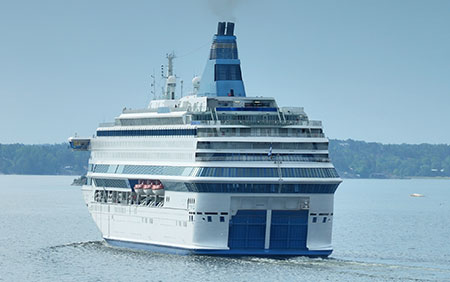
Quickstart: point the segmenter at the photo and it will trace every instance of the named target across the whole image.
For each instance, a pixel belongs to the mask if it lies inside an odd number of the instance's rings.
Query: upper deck
[[[310,120],[302,107],[280,107],[273,97],[247,97],[244,87],[231,24],[230,34],[225,36],[220,30],[214,39],[210,58],[201,79],[197,77],[193,79],[194,92],[190,95],[176,99],[176,78],[171,67],[174,55],[168,55],[169,61],[164,99],[153,99],[145,109],[125,109],[113,122],[100,124],[95,135],[87,146],[91,152],[89,178],[96,187],[131,188],[143,181],[156,181],[163,184],[168,191],[256,193],[333,193],[341,181],[328,157],[328,140],[324,135],[321,121]]]
[[[135,110],[133,109],[124,109],[121,115],[115,119],[115,123],[103,123],[99,125],[99,130],[108,130],[105,128],[115,127],[156,126],[195,126],[195,128],[215,127],[232,128],[240,127],[244,128],[251,127],[270,127],[299,128],[321,129],[322,125],[321,121],[313,121],[309,120],[302,107],[285,107],[279,108],[273,98],[251,97],[199,97],[195,95],[184,97],[178,100],[155,100],[151,102],[148,108]],[[280,136],[286,136],[287,131],[279,131]],[[313,133],[322,133],[321,130],[317,131]]]

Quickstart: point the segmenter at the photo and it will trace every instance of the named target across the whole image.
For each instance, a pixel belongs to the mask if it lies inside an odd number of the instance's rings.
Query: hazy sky
[[[322,119],[327,137],[393,143],[450,143],[450,1],[376,0],[334,1],[265,1],[257,0],[235,1],[61,1],[41,1],[0,0],[0,143],[60,143],[76,132],[83,136],[92,136],[99,122],[112,121],[124,107],[145,108],[150,100],[150,75],[154,72],[159,75],[161,64],[166,63],[165,54],[173,50],[180,57],[175,60],[175,72],[184,80],[185,92],[192,89],[190,82],[194,75],[201,75],[218,20],[234,20],[247,96],[275,96],[280,106],[303,106],[311,119]]]

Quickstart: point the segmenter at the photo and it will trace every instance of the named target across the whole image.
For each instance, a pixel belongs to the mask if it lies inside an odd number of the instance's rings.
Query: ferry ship
[[[113,246],[182,254],[257,256],[297,256],[328,257],[332,251],[332,231],[334,194],[341,180],[329,158],[328,141],[324,134],[321,121],[310,120],[302,107],[279,107],[273,97],[246,97],[233,22],[219,22],[217,32],[214,36],[207,63],[202,76],[193,79],[193,93],[176,99],[177,79],[173,72],[173,55],[167,55],[169,59],[163,99],[153,99],[147,108],[139,110],[125,109],[112,123],[100,124],[93,138],[70,137],[69,142],[73,150],[87,150],[91,152],[87,175],[87,184],[82,187],[83,196],[92,217],[106,242]]]

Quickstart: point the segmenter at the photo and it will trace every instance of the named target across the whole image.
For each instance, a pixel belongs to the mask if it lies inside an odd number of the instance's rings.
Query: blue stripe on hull
[[[332,250],[317,251],[311,250],[297,250],[293,249],[289,250],[259,249],[248,249],[216,250],[194,249],[188,249],[173,247],[141,243],[117,240],[109,239],[105,239],[105,241],[112,246],[124,248],[136,249],[162,253],[166,253],[182,255],[203,255],[226,256],[253,256],[276,257],[302,256],[315,257],[328,257],[332,252]]]

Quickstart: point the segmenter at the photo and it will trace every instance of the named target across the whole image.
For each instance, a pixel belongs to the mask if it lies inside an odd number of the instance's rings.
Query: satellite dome
[[[167,79],[167,83],[171,84],[175,84],[176,82],[176,77],[174,76],[169,76]]]
[[[195,88],[197,88],[201,85],[200,84],[201,77],[197,76],[192,79],[192,83]]]

